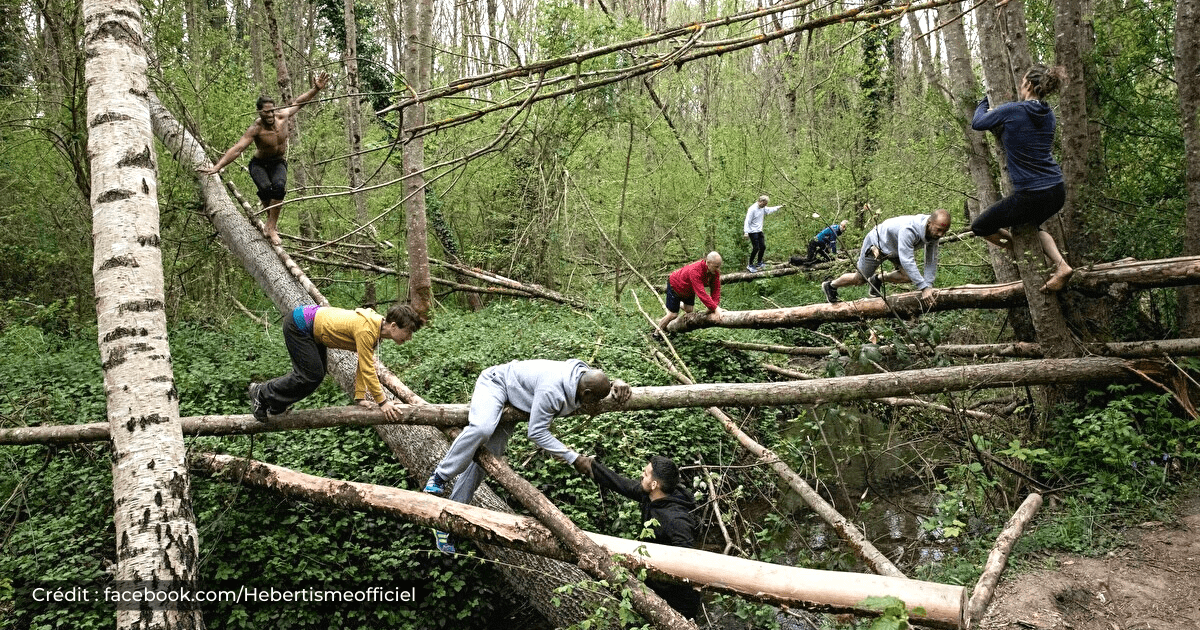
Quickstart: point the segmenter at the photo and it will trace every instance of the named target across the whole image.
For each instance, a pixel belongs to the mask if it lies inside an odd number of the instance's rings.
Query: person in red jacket
[[[720,272],[723,259],[718,252],[712,251],[705,258],[680,268],[669,275],[666,291],[666,307],[668,312],[658,323],[658,329],[664,330],[669,323],[678,316],[681,304],[684,311],[690,314],[694,309],[694,304],[697,297],[719,321],[723,311],[719,306],[720,298]]]

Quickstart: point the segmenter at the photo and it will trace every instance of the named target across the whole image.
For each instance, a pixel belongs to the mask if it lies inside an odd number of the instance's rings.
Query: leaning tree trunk
[[[404,198],[409,276],[409,299],[413,307],[424,316],[432,308],[432,291],[428,258],[425,198],[424,157],[423,139],[419,137],[406,139],[402,130],[401,141],[407,140],[402,153],[404,184]],[[404,65],[405,79],[412,93],[419,93],[430,87],[431,63],[432,0],[416,0],[404,13],[405,46]],[[403,110],[403,129],[410,129],[426,124],[426,107],[425,103],[417,103]]]
[[[987,3],[974,12],[978,20],[982,72],[985,80],[990,107],[997,107],[1016,98],[1017,82],[1010,54],[1005,42],[1003,24],[1010,30],[1018,26],[1022,31],[1026,28],[1023,22],[1017,23],[1012,19],[1002,19],[1002,8]],[[989,243],[987,247],[997,282],[1007,282],[1021,279],[1016,265],[1008,253]],[[1032,320],[1027,310],[1014,309],[1009,311],[1009,320],[1018,341],[1034,341],[1036,334]],[[998,136],[992,136],[993,159],[1000,169],[1000,192],[1001,196],[1013,193],[1007,174],[1007,164],[1003,146]]]
[[[1185,164],[1187,197],[1186,202],[1186,224],[1183,251],[1184,255],[1200,254],[1200,0],[1177,0],[1175,31],[1175,64],[1185,155]],[[1179,327],[1181,335],[1192,336],[1200,335],[1200,287],[1189,287],[1179,291]]]
[[[231,201],[216,178],[201,177],[199,183],[206,218],[213,224],[224,244],[238,259],[280,311],[286,312],[298,305],[312,302],[303,288]],[[483,546],[483,554],[493,561],[514,589],[527,597],[546,618],[557,627],[569,626],[587,618],[598,602],[581,588],[569,593],[557,593],[556,589],[567,584],[576,584],[587,579],[586,573],[570,565],[503,549]],[[376,429],[404,466],[418,476],[432,469],[448,449],[449,443],[441,433],[432,427],[381,426]],[[154,132],[185,167],[191,169],[208,161],[199,144],[157,100],[152,100]],[[332,350],[329,354],[331,373],[346,391],[352,391],[355,366],[355,354]],[[477,503],[498,511],[512,511],[485,483],[475,494]]]
[[[95,291],[99,343],[113,451],[114,517],[117,543],[115,581],[125,588],[163,592],[197,578],[199,541],[191,504],[190,485],[167,335],[158,213],[156,167],[151,129],[145,50],[139,4],[130,0],[84,0],[83,5],[89,133],[88,152],[91,160]],[[189,606],[146,605],[141,610],[122,606],[117,609],[117,628],[203,628],[199,609]]]

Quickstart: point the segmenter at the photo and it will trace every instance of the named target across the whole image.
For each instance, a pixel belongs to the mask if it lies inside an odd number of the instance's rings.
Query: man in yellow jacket
[[[385,398],[375,369],[374,354],[380,340],[386,338],[403,345],[424,324],[424,320],[407,304],[394,304],[384,317],[370,309],[359,308],[354,310],[308,305],[297,307],[283,322],[284,339],[292,362],[292,373],[263,383],[250,383],[249,394],[253,416],[264,423],[270,416],[284,413],[293,404],[308,396],[318,388],[327,372],[327,348],[356,351],[358,355],[354,396],[360,406],[371,407],[377,404],[389,420],[398,420],[401,414],[393,402]]]

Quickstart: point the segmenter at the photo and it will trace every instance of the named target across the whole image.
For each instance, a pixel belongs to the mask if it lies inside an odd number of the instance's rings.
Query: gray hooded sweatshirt
[[[931,287],[936,279],[939,239],[926,240],[926,225],[931,215],[925,214],[892,217],[882,222],[870,231],[864,241],[863,252],[871,245],[877,245],[887,259],[898,259],[899,265],[919,291]],[[915,261],[915,249],[920,246],[924,246],[924,274],[920,273]]]
[[[550,426],[554,418],[568,415],[582,406],[577,397],[577,386],[584,373],[591,368],[578,358],[560,361],[536,359],[523,361],[515,361],[491,368],[503,381],[509,405],[529,413],[528,434],[531,441],[554,456],[573,464],[578,455],[551,434]]]

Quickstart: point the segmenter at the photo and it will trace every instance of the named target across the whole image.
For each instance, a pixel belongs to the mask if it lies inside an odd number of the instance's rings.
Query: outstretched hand
[[[208,167],[200,166],[202,167],[197,167],[196,171],[204,175],[212,175],[218,173],[220,169],[218,169],[215,167]]]
[[[592,464],[595,458],[580,454],[572,465],[578,473],[590,479],[594,478],[592,467]]]
[[[330,74],[327,72],[322,72],[314,78],[313,86],[319,89],[324,89],[328,84],[330,80]]]
[[[630,399],[632,391],[629,385],[622,380],[617,379],[612,382],[610,393],[611,397],[618,403],[622,404]]]

